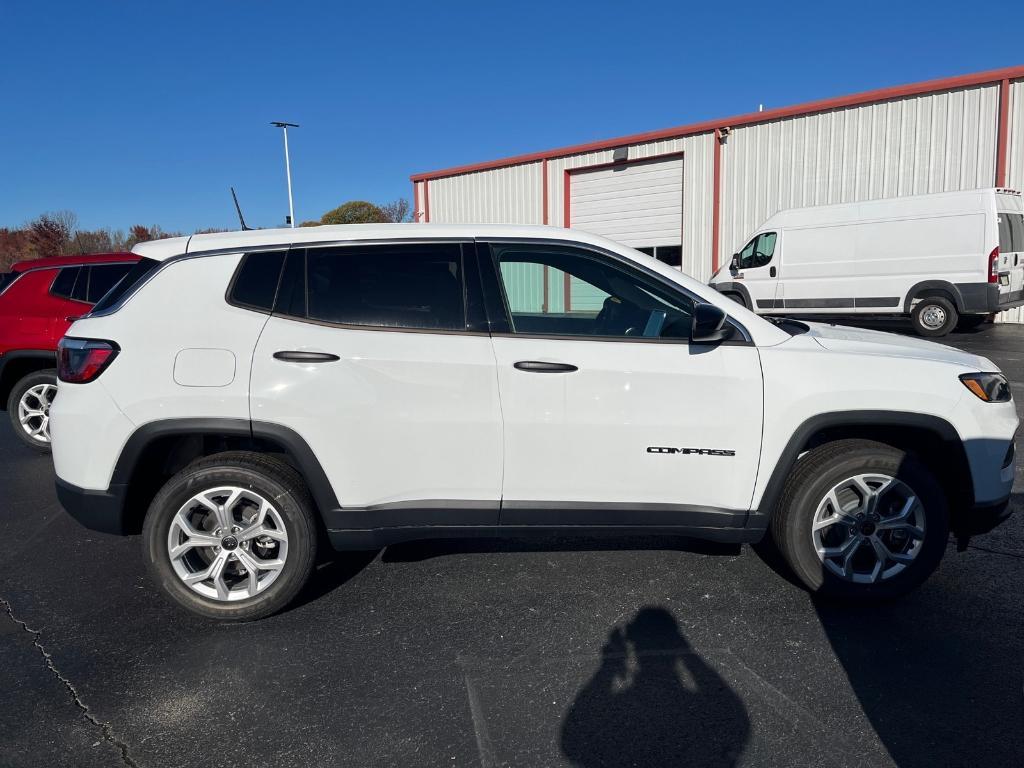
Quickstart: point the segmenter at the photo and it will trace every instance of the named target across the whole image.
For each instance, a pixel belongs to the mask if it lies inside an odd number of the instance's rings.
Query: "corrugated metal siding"
[[[528,164],[430,180],[430,221],[446,223],[483,223],[542,224],[542,192],[541,161]]]
[[[1024,192],[1024,81],[1011,82],[1010,93],[1008,131],[1007,164],[1006,187]],[[1024,307],[1018,307],[999,314],[996,319],[1000,322],[1020,323],[1024,322]]]
[[[912,97],[733,129],[722,149],[722,206],[720,260],[732,253],[759,224],[780,209],[990,186],[994,180],[997,133],[998,85],[985,86]]]
[[[415,222],[425,222],[425,203],[424,190],[425,182],[418,181],[414,183],[414,193],[413,204],[419,206],[413,212],[413,216],[412,220]]]
[[[701,280],[707,280],[711,273],[712,201],[713,179],[713,134],[693,136],[634,145],[627,148],[627,160],[634,160],[683,151],[683,187],[682,270]],[[549,220],[552,225],[564,226],[564,173],[566,169],[580,168],[612,162],[616,158],[613,149],[553,159],[548,162],[549,188]]]

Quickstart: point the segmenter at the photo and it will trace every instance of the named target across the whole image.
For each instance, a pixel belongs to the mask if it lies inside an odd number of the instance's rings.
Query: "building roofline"
[[[1011,67],[872,90],[849,95],[807,102],[796,105],[718,119],[714,119],[671,128],[617,137],[610,139],[573,145],[484,162],[413,174],[410,178],[413,183],[474,172],[518,165],[629,145],[712,132],[716,129],[749,125],[836,109],[885,101],[891,99],[937,92],[1024,78],[1024,65]]]

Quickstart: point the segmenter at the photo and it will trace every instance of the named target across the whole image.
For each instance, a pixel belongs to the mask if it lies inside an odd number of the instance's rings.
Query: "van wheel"
[[[143,525],[143,544],[149,573],[174,603],[202,617],[222,620],[245,621],[268,616],[289,604],[308,580],[315,561],[317,542],[314,504],[300,476],[290,466],[268,456],[247,452],[226,452],[197,460],[169,480],[153,499]]]
[[[948,511],[944,495],[934,476],[915,457],[888,445],[870,440],[838,440],[810,451],[799,463],[787,482],[771,523],[771,537],[796,576],[811,591],[822,595],[861,600],[884,599],[899,596],[918,586],[935,570],[944,553],[949,531]]]
[[[934,296],[920,299],[912,311],[911,316],[914,327],[918,334],[928,337],[939,337],[947,335],[958,323],[958,313],[952,302],[943,297]]]
[[[7,405],[8,413],[16,434],[23,444],[43,453],[50,451],[49,412],[57,390],[57,377],[55,369],[46,369],[26,375],[15,384],[10,393]]]

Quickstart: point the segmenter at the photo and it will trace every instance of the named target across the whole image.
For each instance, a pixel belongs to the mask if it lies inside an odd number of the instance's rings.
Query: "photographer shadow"
[[[578,693],[562,724],[561,751],[572,764],[586,768],[601,766],[672,766],[686,764],[716,766],[736,766],[750,736],[750,722],[745,706],[736,692],[691,648],[672,615],[662,608],[644,607],[627,624],[614,626],[603,649],[599,669]]]

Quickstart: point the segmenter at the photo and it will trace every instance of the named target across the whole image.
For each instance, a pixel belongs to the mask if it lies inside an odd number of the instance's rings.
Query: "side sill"
[[[399,526],[388,528],[349,530],[329,528],[327,532],[332,547],[339,551],[372,550],[400,543],[419,540],[458,538],[504,538],[520,536],[540,537],[589,536],[682,536],[720,543],[734,544],[755,543],[763,537],[763,531],[740,528],[677,526],[595,525],[568,526],[564,525],[488,526]]]

